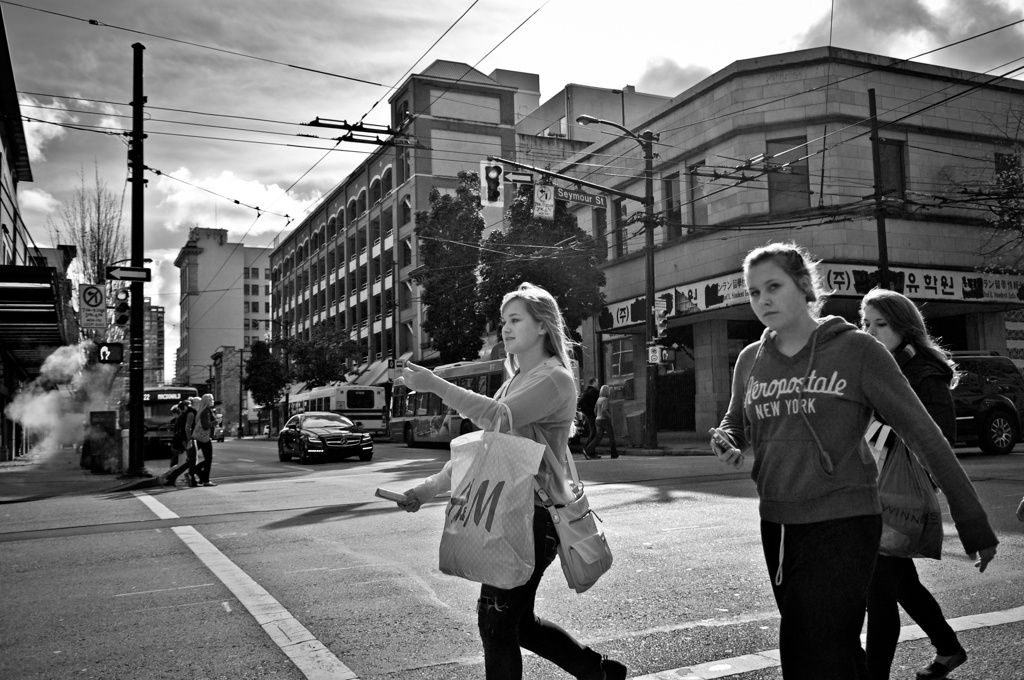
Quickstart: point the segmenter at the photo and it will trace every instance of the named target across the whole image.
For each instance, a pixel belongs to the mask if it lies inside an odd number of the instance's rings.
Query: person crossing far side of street
[[[213,412],[214,396],[208,393],[202,396],[197,409],[198,413],[197,424],[193,432],[195,443],[203,457],[196,467],[195,472],[198,484],[207,487],[218,486],[210,480],[213,453],[212,438],[216,422],[216,418]]]

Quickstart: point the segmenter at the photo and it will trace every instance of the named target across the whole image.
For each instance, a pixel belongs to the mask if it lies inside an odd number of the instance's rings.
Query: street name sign
[[[104,286],[93,284],[79,284],[79,291],[80,296],[79,303],[79,323],[82,328],[104,328],[107,324],[107,311]]]
[[[555,187],[555,199],[571,202],[582,203],[599,207],[606,207],[605,195],[593,195],[581,191],[566,189],[562,187]]]
[[[106,266],[106,275],[108,279],[144,282],[151,282],[151,270],[147,268],[139,267]]]

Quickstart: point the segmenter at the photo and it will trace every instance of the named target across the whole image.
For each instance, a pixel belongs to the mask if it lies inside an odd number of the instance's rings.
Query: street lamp
[[[645,293],[645,344],[647,348],[653,347],[655,335],[654,297],[654,230],[655,224],[653,186],[653,143],[659,140],[659,135],[648,130],[639,135],[621,124],[587,115],[579,115],[575,121],[582,126],[597,124],[609,126],[617,129],[639,144],[643,152],[645,189],[644,197],[645,257],[646,268],[645,279],[646,288]],[[657,364],[646,360],[646,398],[644,444],[644,448],[657,448],[656,403]]]

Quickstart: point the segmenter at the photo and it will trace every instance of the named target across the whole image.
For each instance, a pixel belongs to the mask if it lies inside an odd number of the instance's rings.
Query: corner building
[[[500,70],[487,76],[462,63],[436,61],[421,73],[410,76],[390,99],[392,127],[400,132],[385,145],[372,150],[367,159],[315,207],[301,224],[274,242],[270,256],[272,283],[271,311],[274,335],[308,339],[313,326],[322,322],[347,331],[362,349],[362,363],[353,367],[349,379],[361,384],[386,384],[388,357],[428,362],[437,357],[428,335],[421,330],[422,309],[417,285],[409,275],[419,264],[414,214],[429,209],[429,192],[434,188],[453,194],[458,184],[458,171],[479,171],[480,162],[490,156],[516,157],[516,114],[535,109],[540,98],[536,75]],[[487,226],[501,224],[503,210],[496,207],[482,210]]]
[[[887,256],[891,286],[919,303],[933,331],[950,350],[996,350],[1024,364],[1019,342],[1024,276],[990,273],[1001,262],[987,253],[998,243],[974,192],[998,191],[997,172],[1019,161],[1013,142],[1024,86],[1020,81],[827,47],[737,61],[629,124],[636,135],[650,129],[661,137],[654,145],[654,285],[656,305],[668,311],[667,348],[661,353],[656,388],[656,419],[659,430],[703,431],[718,424],[729,403],[732,369],[741,348],[758,339],[763,329],[749,306],[740,265],[747,251],[770,242],[796,241],[821,260],[820,272],[832,294],[822,312],[857,320],[859,299],[880,281],[880,261]],[[645,362],[646,276],[642,203],[608,194],[607,209],[571,203],[581,227],[606,243],[607,308],[583,327],[585,358],[581,372],[613,386],[628,415],[646,409]],[[617,160],[605,173],[606,186],[637,196],[645,196],[643,153],[635,139],[610,135],[553,170],[597,182],[609,157]],[[876,91],[882,200],[876,201],[868,90]],[[884,214],[887,246],[882,248],[876,212]]]

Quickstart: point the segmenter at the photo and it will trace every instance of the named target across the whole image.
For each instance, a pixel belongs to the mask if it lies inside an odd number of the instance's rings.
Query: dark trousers
[[[920,583],[913,559],[880,555],[877,560],[868,595],[867,650],[867,660],[872,680],[886,680],[889,675],[900,632],[900,618],[897,605],[900,605],[929,638],[938,655],[947,656],[955,654],[961,647],[956,635],[945,619],[940,607],[929,591]]]
[[[761,526],[763,548],[775,598],[781,614],[779,646],[784,677],[788,680],[865,680],[869,678],[865,654],[859,641],[866,609],[868,588],[878,551],[881,534],[881,519],[879,515],[867,515],[813,523],[783,525],[762,521]]]
[[[611,419],[600,418],[595,421],[595,428],[590,439],[586,444],[585,449],[588,455],[593,455],[603,439],[605,434],[609,435],[610,449],[611,456],[617,456],[615,435]]]
[[[196,475],[198,483],[203,484],[210,481],[210,476],[212,461],[213,446],[210,440],[204,442],[196,440],[195,443],[198,448],[203,454],[203,460],[195,466],[194,474]]]
[[[549,512],[543,508],[536,508],[533,525],[535,544],[535,570],[529,581],[524,585],[508,590],[486,585],[482,586],[477,608],[479,628],[483,644],[486,680],[518,680],[522,678],[522,647],[554,663],[571,675],[581,680],[601,680],[604,676],[599,653],[582,645],[561,627],[537,616],[534,610],[537,589],[545,570],[557,556],[558,539]]]
[[[172,465],[167,475],[167,480],[172,483],[184,472],[187,470],[189,474],[195,474],[196,462],[196,449],[194,444],[189,446],[185,452],[174,451],[172,461]]]

